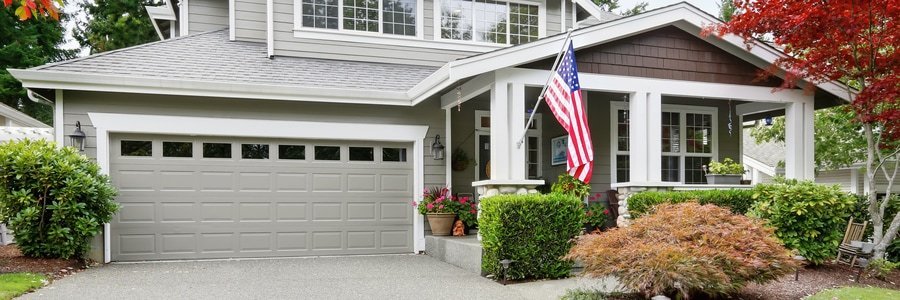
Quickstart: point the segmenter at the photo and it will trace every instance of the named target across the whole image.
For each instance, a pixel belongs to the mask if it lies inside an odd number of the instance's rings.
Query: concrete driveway
[[[460,300],[483,299],[556,299],[570,288],[609,288],[610,282],[574,278],[559,280],[534,282],[504,286],[456,267],[423,255],[392,255],[386,256],[324,257],[280,259],[200,261],[114,264],[88,270],[54,282],[48,286],[22,297],[24,299],[449,299]]]

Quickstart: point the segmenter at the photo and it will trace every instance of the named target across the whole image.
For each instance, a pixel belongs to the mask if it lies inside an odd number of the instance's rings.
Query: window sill
[[[453,42],[445,40],[426,40],[422,37],[402,36],[394,36],[386,34],[377,34],[358,33],[336,30],[330,30],[303,28],[294,28],[294,37],[298,38],[363,43],[435,49],[476,52],[487,52],[507,47],[510,45],[493,45],[459,42]]]

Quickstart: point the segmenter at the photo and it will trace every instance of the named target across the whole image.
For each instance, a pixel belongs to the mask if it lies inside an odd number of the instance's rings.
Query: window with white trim
[[[660,144],[662,154],[660,168],[661,180],[665,182],[678,182],[688,184],[706,184],[706,179],[703,168],[714,158],[717,146],[715,142],[716,108],[710,107],[667,105],[663,105],[661,119],[661,137]],[[615,116],[612,121],[612,125],[615,129],[611,138],[616,157],[613,161],[612,171],[616,182],[629,182],[629,174],[628,158],[629,152],[629,115],[626,103],[611,103]]]
[[[526,177],[529,179],[538,179],[542,177],[542,122],[542,118],[540,113],[535,113],[534,118],[526,133],[524,142],[525,152],[525,163]],[[476,122],[475,127],[477,132],[485,132],[489,134],[490,130],[490,111],[477,110],[475,113]],[[475,151],[477,160],[479,153],[478,144],[477,142]],[[523,120],[523,125],[527,124],[528,118]]]
[[[301,7],[300,26],[306,28],[332,29],[357,32],[379,33],[404,36],[417,36],[417,29],[419,0],[299,0]]]
[[[497,44],[510,44],[514,45],[530,42],[538,39],[540,34],[540,5],[520,2],[483,0],[440,0],[439,16],[440,39],[470,41]]]

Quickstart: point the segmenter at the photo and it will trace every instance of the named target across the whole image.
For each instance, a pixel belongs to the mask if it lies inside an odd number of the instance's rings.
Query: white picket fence
[[[6,245],[10,244],[14,242],[12,234],[12,232],[8,230],[5,224],[0,224],[0,245]]]

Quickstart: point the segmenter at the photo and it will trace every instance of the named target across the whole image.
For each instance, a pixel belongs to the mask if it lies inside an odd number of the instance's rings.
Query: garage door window
[[[193,144],[190,142],[163,142],[163,157],[194,157],[192,152]]]
[[[231,144],[225,143],[203,143],[203,158],[231,158]]]
[[[241,148],[242,152],[242,159],[269,159],[269,144],[242,144]]]
[[[121,156],[152,156],[152,141],[126,141],[122,140],[121,143]]]
[[[382,161],[387,162],[407,162],[406,152],[406,148],[383,148],[383,156]]]
[[[374,147],[349,147],[349,161],[374,161]]]
[[[279,150],[278,157],[279,159],[290,160],[305,160],[305,150],[306,152],[305,146],[301,145],[279,145],[278,152]]]
[[[340,147],[336,146],[314,146],[315,154],[315,160],[328,160],[333,161],[340,160]]]

